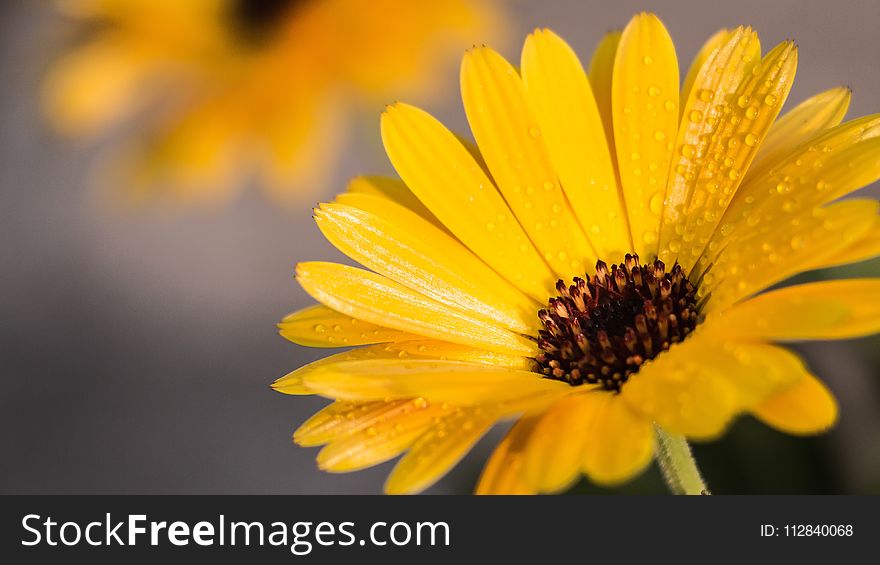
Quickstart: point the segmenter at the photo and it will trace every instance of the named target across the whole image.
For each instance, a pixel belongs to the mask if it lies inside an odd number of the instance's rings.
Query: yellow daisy
[[[251,2],[244,0],[68,0],[60,4],[82,27],[87,40],[58,61],[47,77],[43,96],[47,114],[56,129],[74,138],[92,139],[122,123],[138,124],[124,132],[123,148],[114,148],[98,169],[98,182],[118,191],[123,187],[134,202],[163,197],[181,201],[215,200],[230,196],[253,172],[271,193],[286,200],[300,193],[313,194],[338,156],[343,141],[345,116],[357,100],[384,99],[401,88],[429,90],[431,77],[421,71],[457,52],[478,34],[492,33],[501,15],[492,1],[455,0],[425,4],[399,0],[344,0]]]
[[[851,95],[847,89],[832,89],[807,100],[776,120],[796,73],[797,47],[788,40],[762,55],[757,34],[748,27],[720,31],[705,44],[682,83],[672,39],[656,15],[636,15],[623,31],[603,38],[586,72],[570,47],[550,30],[537,30],[525,40],[519,70],[488,47],[467,52],[461,67],[461,97],[477,147],[462,141],[426,112],[402,103],[388,107],[380,123],[386,152],[402,180],[357,178],[347,193],[314,211],[319,229],[337,248],[369,270],[325,262],[299,263],[296,279],[319,304],[285,317],[280,334],[296,343],[316,347],[364,346],[308,364],[273,383],[274,389],[287,394],[318,394],[336,401],[304,423],[293,437],[302,446],[322,445],[318,466],[332,472],[353,471],[402,455],[384,487],[388,493],[413,493],[428,487],[450,469],[489,428],[502,419],[517,420],[486,466],[476,491],[480,493],[558,492],[583,475],[600,484],[622,483],[640,472],[656,457],[674,492],[698,493],[705,490],[684,438],[717,438],[737,415],[748,412],[768,425],[793,434],[815,434],[834,424],[838,410],[831,394],[781,342],[861,336],[880,330],[880,279],[840,280],[762,291],[801,272],[880,256],[880,224],[875,200],[840,198],[880,177],[880,114],[841,123]]]

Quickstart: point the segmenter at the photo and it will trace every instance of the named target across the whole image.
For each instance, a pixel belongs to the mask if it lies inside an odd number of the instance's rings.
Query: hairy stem
[[[657,441],[657,460],[663,476],[670,490],[674,494],[693,495],[710,494],[701,476],[690,448],[685,437],[668,433],[661,428],[655,425]]]

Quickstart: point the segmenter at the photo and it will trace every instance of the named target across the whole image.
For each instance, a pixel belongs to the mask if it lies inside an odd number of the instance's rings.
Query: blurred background
[[[801,47],[798,77],[786,107],[826,88],[848,84],[854,91],[849,117],[880,111],[879,37],[880,3],[874,1],[739,0],[735,2],[523,0],[473,8],[474,12],[401,15],[379,7],[349,14],[342,37],[358,35],[358,24],[401,43],[364,51],[357,43],[310,44],[311,52],[283,51],[296,60],[297,73],[282,85],[260,92],[252,60],[266,73],[293,66],[280,56],[262,57],[281,18],[275,2],[252,2],[258,8],[235,16],[247,26],[228,33],[228,21],[204,15],[217,29],[199,39],[199,48],[169,43],[158,56],[148,43],[129,46],[131,59],[147,68],[175,53],[187,63],[106,88],[90,99],[89,74],[118,65],[118,43],[91,58],[69,61],[107,31],[89,15],[101,1],[51,3],[14,0],[0,6],[0,192],[0,248],[0,354],[3,386],[0,395],[0,493],[378,493],[392,463],[345,476],[317,471],[314,450],[295,447],[289,436],[325,400],[276,394],[267,386],[276,378],[327,353],[293,345],[276,334],[275,324],[283,315],[312,303],[292,278],[295,262],[319,259],[345,261],[320,235],[310,216],[313,203],[330,199],[356,174],[392,172],[380,146],[378,118],[384,103],[399,99],[425,107],[455,130],[467,131],[458,91],[457,61],[467,45],[488,42],[516,61],[523,37],[535,26],[549,26],[566,39],[586,62],[600,37],[642,10],[656,11],[673,35],[683,69],[708,36],[720,28],[751,23],[767,47],[791,36]],[[813,370],[829,383],[841,406],[841,421],[831,433],[814,439],[785,436],[743,417],[721,441],[694,447],[709,486],[716,493],[880,493],[880,339],[799,346]],[[470,493],[483,463],[504,429],[492,431],[454,471],[428,492]],[[413,85],[371,80],[382,49],[411,51],[408,68],[399,70]],[[179,99],[136,108],[120,107],[121,91],[141,95],[169,84],[188,85]],[[574,492],[665,493],[656,468],[635,482],[610,492],[582,483]],[[217,116],[253,116],[253,107],[262,111],[248,126],[265,144],[242,142],[242,130],[216,132]],[[312,119],[297,135],[322,141],[322,155],[307,155],[300,139],[275,139],[277,126]],[[330,78],[308,70],[315,51],[323,69],[358,55],[374,67],[341,68]],[[201,170],[179,170],[183,142],[197,145]],[[79,111],[50,91],[60,85],[93,104]],[[880,261],[844,268],[845,276],[879,276]],[[162,175],[125,177],[145,162],[163,164]],[[437,35],[444,46],[423,52],[410,47]],[[297,22],[296,35],[317,38],[325,34]],[[263,164],[270,153],[288,166],[273,169]],[[160,14],[133,21],[166,27]],[[100,124],[99,110],[126,118]],[[227,154],[251,159],[230,169]],[[302,115],[285,114],[292,99]],[[810,273],[804,280],[842,274]],[[245,96],[251,101],[247,112],[238,105]],[[359,45],[373,44],[370,34]]]

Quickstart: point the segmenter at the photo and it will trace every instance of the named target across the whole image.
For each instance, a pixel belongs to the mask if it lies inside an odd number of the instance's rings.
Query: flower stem
[[[710,494],[701,476],[690,448],[685,437],[668,433],[661,428],[655,425],[656,436],[658,441],[657,460],[663,476],[670,490],[674,494],[693,495]]]

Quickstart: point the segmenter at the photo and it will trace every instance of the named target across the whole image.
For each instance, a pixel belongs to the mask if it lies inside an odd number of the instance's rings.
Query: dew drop
[[[653,63],[653,59],[649,56],[645,56],[643,59],[643,63],[646,65],[650,65]]]
[[[552,182],[548,181],[546,182],[545,182],[543,186],[545,191],[550,191],[554,189],[556,185]]]
[[[756,135],[749,133],[744,136],[744,141],[747,146],[753,147],[757,145],[758,139]]]
[[[749,104],[751,99],[748,95],[742,95],[738,98],[737,103],[740,108],[744,108],[748,107]]]
[[[753,107],[749,107],[746,111],[745,114],[748,119],[754,120],[758,116],[758,112],[757,108]]]
[[[658,87],[654,86],[650,86],[648,89],[648,94],[653,97],[655,97],[660,94],[660,90]]]
[[[689,144],[684,144],[681,148],[681,155],[687,159],[691,159],[695,156],[696,151],[694,146]]]
[[[322,324],[316,324],[313,328],[314,332],[318,334],[322,334],[326,332],[326,327]]]
[[[706,89],[702,89],[698,94],[700,100],[704,102],[709,102],[713,99],[714,95],[713,91]]]
[[[649,209],[653,214],[658,215],[662,212],[664,196],[658,192],[653,195],[650,200],[649,205]]]
[[[670,111],[674,110],[675,108],[675,103],[672,99],[665,101],[664,106],[665,110]]]
[[[541,134],[541,130],[536,126],[532,126],[529,130],[529,134],[532,138],[536,138],[540,136]]]
[[[769,106],[773,106],[777,102],[778,98],[775,94],[770,93],[765,96],[764,100],[765,104]]]
[[[661,130],[657,130],[654,134],[654,139],[659,142],[663,142],[666,138],[666,134],[662,131]]]
[[[698,110],[692,110],[689,115],[689,120],[694,123],[699,123],[703,118],[704,117],[702,112]]]
[[[490,231],[494,230],[496,226],[495,225],[494,223],[490,222],[489,221],[486,225],[486,229]]]

